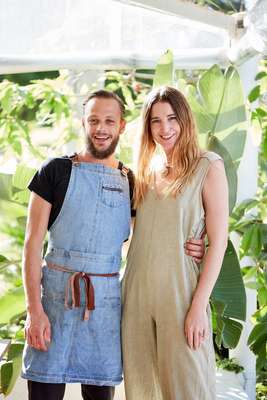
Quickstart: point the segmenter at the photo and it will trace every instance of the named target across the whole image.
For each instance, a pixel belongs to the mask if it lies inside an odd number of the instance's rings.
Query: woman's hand
[[[188,344],[191,349],[197,350],[208,336],[209,334],[209,328],[208,317],[207,312],[205,307],[196,305],[191,305],[191,306],[186,316],[184,328],[185,332],[185,336]]]

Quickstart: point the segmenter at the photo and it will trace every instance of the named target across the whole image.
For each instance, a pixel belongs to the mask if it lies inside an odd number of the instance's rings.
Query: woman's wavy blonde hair
[[[195,124],[192,112],[184,95],[175,88],[165,86],[153,90],[149,93],[143,105],[141,138],[138,157],[135,189],[134,194],[134,204],[136,208],[144,199],[149,186],[152,182],[153,170],[151,166],[151,162],[156,150],[157,145],[152,136],[150,123],[152,107],[155,103],[162,102],[166,102],[170,104],[177,119],[180,129],[180,133],[173,148],[170,161],[174,178],[167,187],[165,191],[166,195],[176,196],[190,179],[196,167],[200,157],[201,152],[198,143]]]

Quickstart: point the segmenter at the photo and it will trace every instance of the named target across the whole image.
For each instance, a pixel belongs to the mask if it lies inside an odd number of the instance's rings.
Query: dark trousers
[[[65,388],[65,384],[43,383],[31,381],[28,381],[28,388],[29,400],[61,400],[64,398]],[[86,385],[82,384],[81,387],[82,398],[85,400],[113,400],[115,388],[111,386],[104,386]]]

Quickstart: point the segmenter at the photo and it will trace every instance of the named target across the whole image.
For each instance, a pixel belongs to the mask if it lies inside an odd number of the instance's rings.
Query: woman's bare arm
[[[208,250],[204,258],[203,270],[193,297],[192,303],[186,318],[185,325],[185,331],[189,346],[192,348],[198,348],[208,331],[208,323],[206,311],[210,296],[219,274],[227,245],[228,231],[228,217],[229,213],[228,204],[228,189],[227,180],[223,164],[220,160],[212,163],[210,167],[204,183],[203,191],[202,195],[205,212],[205,218],[206,228],[209,244]]]

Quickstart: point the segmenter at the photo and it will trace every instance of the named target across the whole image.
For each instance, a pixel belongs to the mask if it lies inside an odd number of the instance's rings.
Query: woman
[[[164,87],[152,91],[146,99],[143,109],[143,126],[138,163],[135,196],[137,211],[134,233],[128,255],[128,261],[123,284],[123,298],[124,304],[122,326],[123,353],[126,396],[127,400],[215,400],[215,362],[210,319],[209,298],[219,273],[227,243],[228,207],[228,194],[226,177],[222,160],[217,154],[210,152],[202,152],[197,143],[197,137],[192,113],[184,96],[176,88]],[[209,246],[200,271],[194,259],[186,254],[183,247],[189,237],[200,237],[205,228],[208,236]],[[162,171],[155,173],[151,167],[151,162],[158,145],[166,155],[166,165]]]

